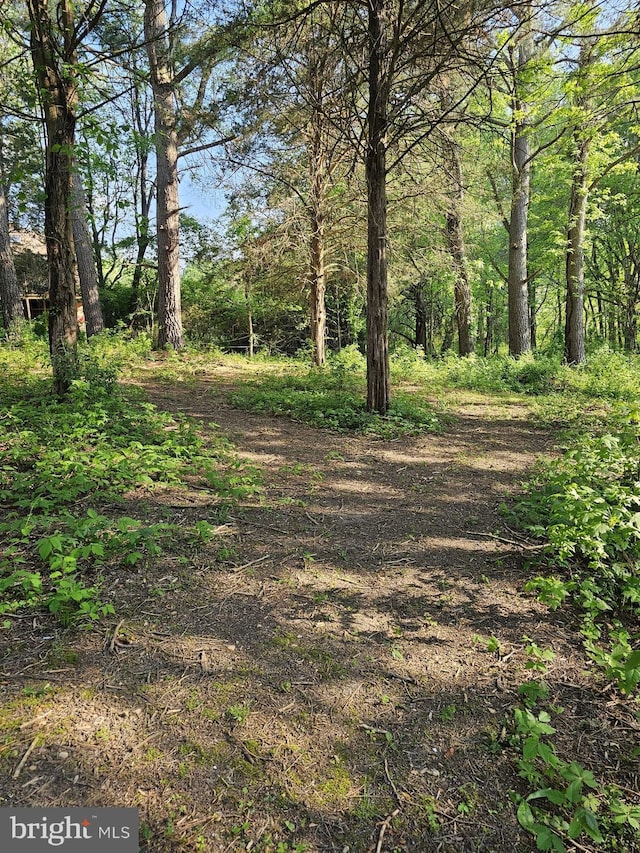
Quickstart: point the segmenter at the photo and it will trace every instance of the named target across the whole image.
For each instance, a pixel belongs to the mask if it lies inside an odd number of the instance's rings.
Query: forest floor
[[[250,851],[254,853],[401,853],[521,853],[535,849],[535,841],[519,827],[509,791],[525,792],[510,743],[518,686],[529,678],[524,636],[556,653],[545,677],[550,689],[549,703],[565,709],[553,719],[558,750],[567,761],[576,758],[601,779],[638,789],[637,770],[629,760],[635,725],[631,712],[589,674],[573,616],[565,611],[554,613],[523,592],[534,547],[509,526],[499,507],[516,493],[538,457],[554,453],[555,434],[538,426],[522,399],[460,394],[443,433],[389,441],[327,433],[292,421],[233,409],[226,398],[237,377],[222,368],[187,383],[161,381],[152,371],[139,381],[157,407],[198,419],[202,435],[223,433],[232,440],[238,456],[262,472],[262,495],[243,500],[220,520],[217,498],[201,488],[137,492],[128,498],[130,515],[186,525],[217,518],[215,538],[195,552],[179,542],[140,567],[110,576],[106,593],[118,613],[107,631],[67,632],[42,619],[16,621],[4,683],[10,693],[0,721],[26,761],[14,764],[2,792],[13,805],[128,805],[140,808],[142,849],[156,853]],[[583,837],[574,849],[596,850]]]

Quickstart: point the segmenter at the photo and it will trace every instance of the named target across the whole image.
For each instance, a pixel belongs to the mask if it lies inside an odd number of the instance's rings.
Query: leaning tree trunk
[[[151,72],[151,85],[154,99],[155,143],[157,162],[156,177],[157,197],[156,204],[158,271],[158,348],[170,347],[180,350],[184,345],[181,306],[179,250],[179,207],[177,107],[170,61],[170,51],[167,20],[163,0],[146,0],[144,21],[145,37]]]
[[[366,161],[366,175],[368,195],[367,303],[367,410],[384,415],[388,410],[390,402],[390,390],[387,324],[387,205],[386,182],[386,149],[388,81],[385,71],[386,49],[386,0],[369,0],[368,24],[370,57],[369,66],[368,143]]]
[[[529,137],[529,123],[527,117],[527,106],[521,94],[521,76],[532,56],[533,46],[531,35],[526,35],[517,48],[517,65],[514,83],[513,109],[514,121],[511,143],[512,167],[512,197],[509,230],[508,309],[509,331],[509,351],[511,355],[517,357],[531,350],[528,295],[528,215],[530,194],[531,159]]]
[[[0,300],[4,327],[7,334],[14,334],[26,321],[11,248],[6,194],[3,180],[0,175]]]
[[[87,339],[105,329],[99,296],[98,283],[95,261],[92,246],[92,238],[87,225],[87,209],[82,181],[78,173],[74,172],[72,182],[73,204],[73,231],[78,273],[86,327]]]
[[[77,314],[75,290],[75,259],[71,204],[73,150],[75,135],[77,92],[77,83],[74,70],[76,64],[72,5],[69,0],[60,0],[57,23],[52,21],[47,0],[28,0],[27,4],[31,27],[31,52],[39,86],[41,90],[46,132],[45,213],[45,232],[49,272],[49,341],[53,367],[54,389],[60,396],[68,391],[77,357]],[[58,44],[54,36],[57,27],[61,27],[62,45]]]

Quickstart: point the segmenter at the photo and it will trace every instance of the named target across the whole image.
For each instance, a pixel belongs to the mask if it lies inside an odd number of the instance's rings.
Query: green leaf
[[[53,545],[50,539],[43,539],[39,544],[38,548],[38,552],[41,558],[45,561],[53,552]]]
[[[544,798],[557,805],[563,805],[566,801],[565,793],[559,790],[551,788],[544,789],[541,789],[527,796],[527,802],[535,799]]]
[[[530,807],[524,799],[517,808],[517,818],[521,826],[526,830],[533,833],[534,832],[535,820]]]
[[[535,736],[529,736],[525,741],[523,748],[523,758],[526,760],[530,760],[538,756],[538,752],[539,738]]]
[[[625,666],[625,671],[629,672],[630,671],[640,667],[640,650],[636,650],[631,653],[627,659]]]
[[[577,803],[579,800],[582,793],[583,783],[581,779],[574,779],[567,788],[565,793],[568,801],[572,803]]]
[[[557,853],[565,853],[566,849],[563,843],[556,833],[552,831],[549,827],[537,825],[536,830],[536,845],[539,850],[546,851],[557,851]]]

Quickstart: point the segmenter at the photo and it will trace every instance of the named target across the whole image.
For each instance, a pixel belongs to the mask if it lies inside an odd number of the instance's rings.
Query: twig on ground
[[[123,624],[125,620],[121,619],[116,625],[108,645],[108,650],[110,654],[116,653],[116,647],[118,639],[118,635],[119,631]]]
[[[28,759],[38,743],[41,735],[36,735],[33,739],[22,758],[16,767],[12,775],[13,780],[17,780]]]
[[[543,544],[534,545],[506,538],[495,534],[476,531],[471,531],[467,530],[462,532],[466,535],[469,535],[494,539],[503,543],[527,550],[541,550],[547,547]]]
[[[284,530],[271,525],[262,524],[244,519],[237,519],[230,516],[228,517],[237,524],[245,523],[249,525],[266,529],[270,530],[286,535],[290,535],[290,531]]]
[[[381,853],[382,849],[383,841],[385,833],[391,822],[399,813],[401,809],[397,808],[387,816],[383,822],[380,828],[376,849],[376,853]]]
[[[399,806],[401,806],[402,802],[397,789],[392,778],[391,777],[386,756],[384,759],[384,765],[385,775],[388,782],[393,792],[395,798]]]
[[[238,567],[233,567],[232,572],[236,574],[248,568],[253,565],[257,564],[266,560],[270,559],[270,555],[268,554],[258,558],[250,561]]]
[[[40,722],[49,716],[52,712],[50,709],[42,714],[20,725],[19,727],[20,731],[25,729]]]

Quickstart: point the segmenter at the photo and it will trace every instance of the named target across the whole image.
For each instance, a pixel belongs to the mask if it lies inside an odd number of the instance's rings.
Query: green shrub
[[[640,681],[640,661],[631,644],[632,638],[623,623],[640,615],[640,413],[633,408],[618,413],[614,421],[618,433],[584,437],[560,458],[546,465],[517,506],[517,519],[529,532],[545,541],[548,556],[556,568],[554,575],[534,577],[527,585],[552,607],[560,606],[567,599],[573,601],[583,612],[583,631],[590,656],[615,679],[624,692],[632,692]],[[603,634],[609,638],[603,646],[601,640]]]

